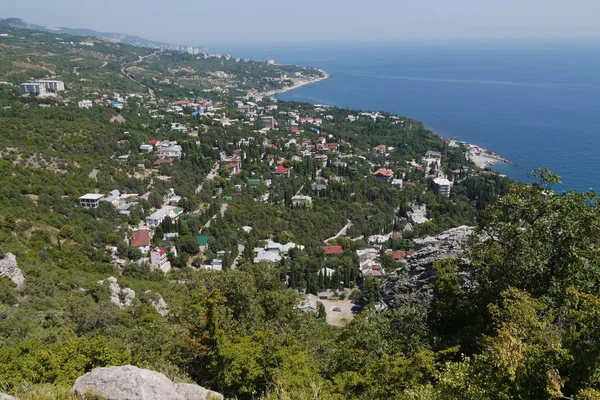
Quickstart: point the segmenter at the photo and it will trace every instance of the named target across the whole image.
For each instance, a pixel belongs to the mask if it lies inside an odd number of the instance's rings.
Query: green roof
[[[260,179],[248,179],[247,184],[249,185],[256,186],[260,185],[261,182]]]
[[[196,238],[198,246],[199,245],[205,245],[209,242],[210,238],[209,236],[197,236]]]
[[[232,201],[233,199],[233,197],[231,196],[224,196],[224,200],[228,201]]]

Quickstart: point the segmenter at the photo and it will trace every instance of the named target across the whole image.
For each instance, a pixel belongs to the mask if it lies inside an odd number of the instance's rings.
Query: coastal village
[[[412,239],[434,219],[426,204],[409,199],[379,216],[382,226],[373,228],[372,216],[366,213],[363,221],[348,219],[332,236],[321,241],[302,241],[281,233],[258,235],[260,241],[247,242],[258,228],[251,222],[241,226],[228,226],[237,230],[234,246],[225,245],[214,225],[222,225],[231,206],[242,198],[271,206],[310,211],[327,205],[328,197],[340,192],[352,200],[356,195],[351,189],[358,178],[399,196],[415,199],[428,193],[439,198],[451,198],[455,185],[470,177],[494,175],[487,167],[502,158],[481,148],[451,139],[443,139],[443,147],[427,148],[407,159],[396,145],[380,142],[357,142],[349,132],[354,127],[395,129],[409,133],[416,128],[415,121],[387,113],[343,110],[327,106],[279,102],[273,95],[308,84],[317,83],[329,77],[325,71],[304,75],[303,70],[268,78],[284,88],[267,90],[238,85],[238,77],[219,70],[208,73],[213,86],[195,95],[173,99],[160,94],[161,87],[182,86],[173,78],[153,78],[156,85],[153,89],[140,81],[134,73],[140,64],[130,63],[121,70],[143,90],[128,92],[70,90],[71,85],[51,76],[18,84],[23,96],[34,96],[43,102],[39,106],[76,108],[86,112],[109,110],[109,122],[121,133],[118,142],[111,144],[122,150],[110,156],[118,168],[133,179],[144,180],[144,191],[132,192],[119,185],[78,194],[78,206],[94,214],[116,212],[126,224],[119,227],[124,237],[105,246],[107,261],[122,270],[132,263],[166,274],[176,268],[219,271],[236,267],[242,260],[283,266],[299,253],[323,258],[324,262],[312,282],[304,281],[305,302],[299,305],[302,310],[316,312],[316,301],[344,298],[355,290],[360,290],[367,279],[383,279],[413,255]],[[177,178],[175,171],[192,158],[205,164],[203,176],[194,177],[193,187],[169,184]],[[217,54],[201,54],[195,49],[188,49],[187,54],[200,61],[220,60],[237,64],[251,61]],[[330,323],[351,319],[357,310],[349,299],[345,308],[336,305]],[[188,81],[207,82],[195,70],[178,68],[168,70]],[[103,168],[99,164],[87,176],[93,183],[103,176]],[[136,133],[126,130],[131,118],[141,121]],[[297,277],[289,274],[284,279],[294,288]],[[456,159],[451,169],[447,159],[449,150]],[[273,60],[266,60],[267,68],[280,68]],[[198,220],[193,227],[185,228],[192,219]],[[93,47],[93,40],[80,46]],[[160,57],[157,52],[147,57]],[[213,140],[216,131],[220,140]],[[367,206],[374,205],[367,197]]]
[[[275,202],[295,208],[311,208],[314,199],[325,196],[331,183],[348,184],[348,176],[343,174],[321,174],[325,168],[357,174],[359,166],[370,173],[365,178],[382,182],[399,191],[431,182],[429,189],[439,196],[449,197],[455,183],[475,174],[486,174],[490,172],[465,165],[446,174],[442,170],[442,152],[430,150],[417,159],[411,159],[402,165],[387,159],[395,148],[381,144],[365,149],[357,149],[349,142],[328,132],[340,117],[347,123],[388,121],[392,125],[404,125],[407,121],[397,116],[376,112],[361,112],[334,116],[331,107],[317,104],[308,110],[290,109],[281,110],[276,99],[269,93],[262,95],[249,92],[228,104],[207,99],[182,98],[174,101],[136,93],[106,94],[71,100],[64,105],[86,109],[105,107],[115,109],[111,123],[122,124],[127,118],[124,108],[134,106],[150,118],[161,121],[152,138],[131,152],[114,154],[113,158],[125,164],[135,163],[136,174],[151,179],[146,193],[122,193],[117,189],[104,193],[95,192],[82,194],[78,199],[80,206],[87,209],[111,206],[121,215],[126,216],[143,201],[149,201],[154,181],[170,181],[168,168],[186,157],[184,146],[202,146],[202,138],[210,126],[220,126],[226,135],[246,127],[247,135],[232,134],[228,149],[215,148],[218,158],[205,178],[209,181],[221,181],[221,186],[213,197],[222,196],[222,206],[195,235],[197,255],[188,259],[187,264],[200,269],[220,271],[224,268],[234,268],[246,250],[246,243],[241,239],[237,253],[233,258],[225,251],[211,247],[214,238],[209,233],[210,222],[217,216],[224,216],[233,197],[250,190],[255,202],[271,202],[273,181],[289,179],[296,174],[293,166],[309,160],[317,166],[314,176],[287,201]],[[384,278],[387,272],[381,257],[390,260],[396,268],[414,253],[409,240],[403,241],[403,249],[389,247],[390,241],[402,241],[404,233],[429,221],[426,204],[410,204],[405,217],[398,213],[389,216],[399,230],[383,231],[368,236],[350,237],[347,232],[354,222],[350,220],[336,235],[310,250],[332,260],[348,255],[339,239],[364,242],[368,246],[355,251],[353,256],[361,278]],[[150,268],[167,273],[172,269],[171,261],[178,256],[177,232],[164,231],[165,224],[172,227],[188,215],[206,213],[205,206],[185,211],[181,204],[186,200],[171,188],[164,192],[159,205],[141,211],[141,220],[137,225],[129,226],[123,239],[129,248],[139,251],[139,257],[135,262],[148,264]],[[259,246],[251,249],[253,262],[279,264],[294,250],[305,251],[306,243],[280,242],[268,238]],[[19,85],[22,93],[63,94],[66,85],[59,81],[42,80]],[[479,167],[489,166],[485,150],[444,138],[447,148],[458,148]],[[339,297],[338,291],[331,290],[307,295],[301,308],[306,311],[316,311],[316,302]],[[107,245],[106,249],[111,255],[111,263],[122,268],[130,261],[128,254],[119,253],[119,246]],[[248,147],[261,149],[255,159],[261,164],[252,168],[269,172],[244,174],[247,178],[239,179],[248,167]],[[340,271],[326,267],[319,271],[319,280],[340,280]],[[230,186],[234,185],[232,195],[222,195],[224,186]],[[246,234],[252,231],[253,225],[241,227]],[[343,318],[352,318],[353,312],[344,311]],[[485,157],[485,163],[477,162],[477,157]],[[158,228],[161,240],[154,239]],[[95,179],[96,169],[89,177]],[[196,192],[203,190],[201,183]]]

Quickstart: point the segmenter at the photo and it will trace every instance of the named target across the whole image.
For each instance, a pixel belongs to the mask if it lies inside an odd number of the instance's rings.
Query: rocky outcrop
[[[133,366],[121,366],[117,367],[98,368],[78,378],[73,387],[74,393],[85,398],[85,394],[100,396],[108,400],[223,400],[222,395],[197,385],[187,384],[175,384],[164,375],[154,371],[143,369]]]
[[[4,393],[0,393],[0,400],[19,400],[16,397],[12,396],[9,395]]]
[[[134,289],[126,288],[121,289],[116,278],[111,276],[111,277],[98,281],[98,284],[103,285],[108,285],[110,293],[110,301],[122,308],[131,306],[132,303],[136,296]],[[144,293],[148,298],[150,303],[157,311],[160,315],[165,316],[169,313],[167,304],[160,294],[151,292],[149,290]]]
[[[135,298],[135,291],[129,288],[121,289],[117,282],[117,279],[114,277],[110,277],[103,280],[98,281],[98,284],[102,285],[107,284],[109,288],[110,294],[110,300],[115,304],[121,308],[130,306]]]
[[[161,316],[166,316],[169,312],[167,303],[164,300],[161,295],[157,293],[153,293],[153,292],[149,290],[144,293],[150,298],[150,305],[152,305],[157,311]]]
[[[9,253],[5,253],[0,259],[0,277],[8,277],[12,282],[16,284],[18,289],[22,288],[25,282],[25,278],[22,272],[18,267],[15,254]]]
[[[382,283],[381,289],[384,300],[389,307],[396,308],[424,302],[430,303],[432,296],[431,283],[435,280],[436,276],[433,265],[438,260],[456,257],[460,258],[469,238],[473,231],[472,227],[463,226],[443,232],[437,236],[413,240],[415,253],[407,257],[405,266],[396,270],[391,276]],[[463,258],[463,262],[469,262]]]

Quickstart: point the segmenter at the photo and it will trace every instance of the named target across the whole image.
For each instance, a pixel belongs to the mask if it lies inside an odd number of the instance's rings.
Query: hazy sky
[[[261,43],[277,42],[396,41],[416,41],[470,39],[600,38],[600,0],[347,0],[164,0],[104,0],[100,1],[76,0],[1,0],[0,17],[19,17],[31,23],[50,26],[62,26],[132,34],[155,40],[198,45]]]

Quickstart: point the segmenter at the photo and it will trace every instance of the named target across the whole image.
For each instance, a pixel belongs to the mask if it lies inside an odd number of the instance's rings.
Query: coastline
[[[283,93],[311,84],[318,83],[330,78],[331,75],[325,71],[320,69],[316,69],[324,75],[318,78],[306,80],[300,80],[292,86],[286,87],[287,88],[278,89],[259,94],[260,96],[265,97],[271,97],[275,95]]]

